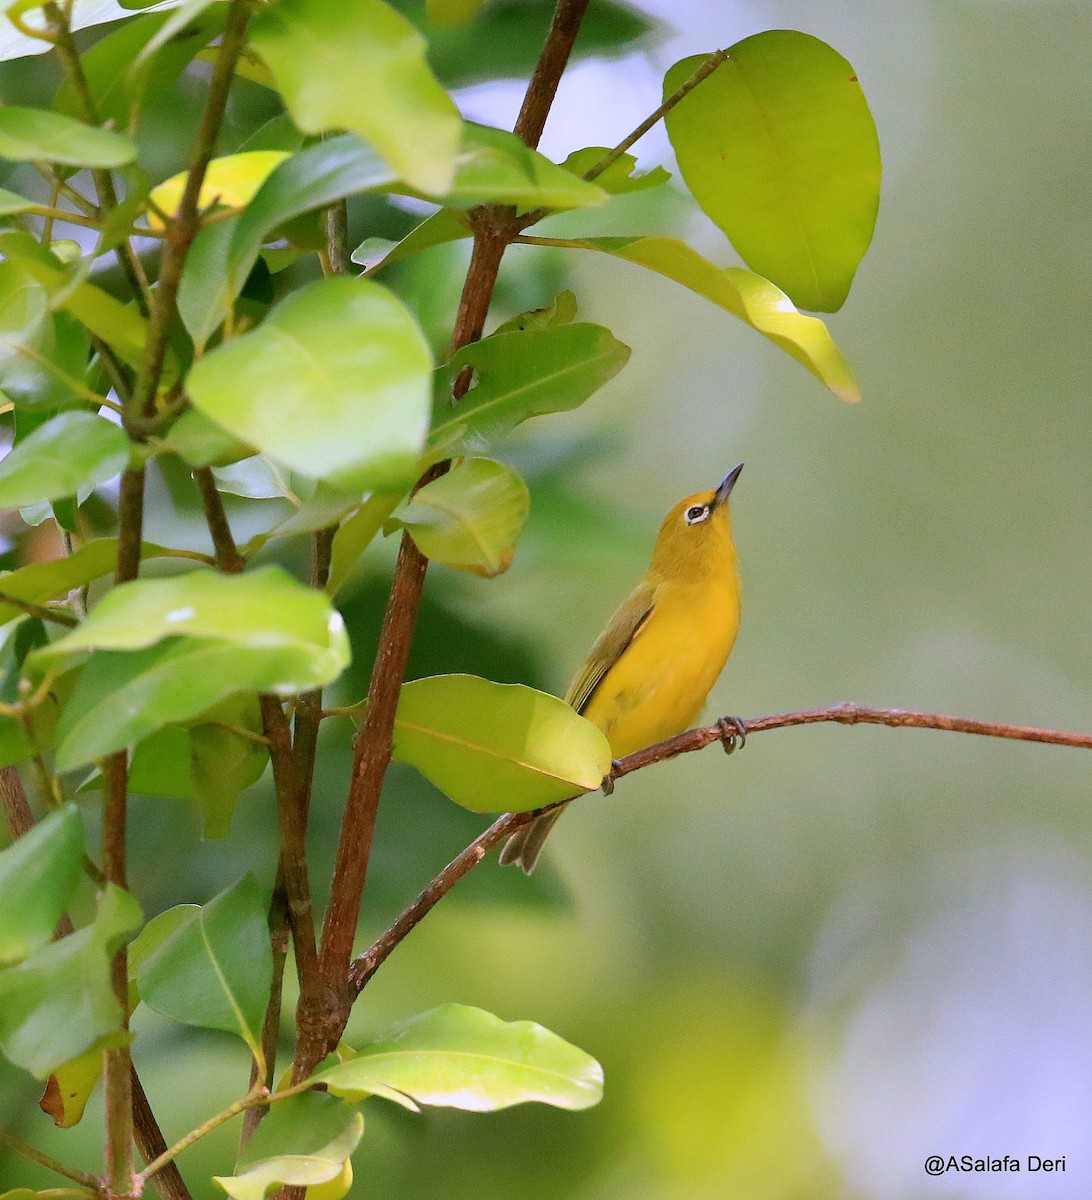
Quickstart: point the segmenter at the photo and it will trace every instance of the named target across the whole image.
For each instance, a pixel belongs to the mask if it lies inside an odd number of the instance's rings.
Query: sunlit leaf
[[[309,284],[277,305],[259,328],[220,346],[194,365],[187,384],[193,404],[230,432],[286,466],[345,488],[353,486],[384,488],[412,482],[427,428],[431,383],[431,354],[423,334],[409,310],[390,292],[372,281],[332,278]]]
[[[80,1055],[102,1037],[120,1029],[122,1014],[111,984],[109,964],[114,953],[140,926],[140,909],[132,895],[108,884],[100,899],[98,912],[92,925],[48,945],[22,963],[0,970],[0,1048],[11,1061],[43,1080],[58,1067]]]
[[[440,194],[450,186],[461,125],[456,107],[428,68],[425,39],[404,16],[381,0],[344,0],[333,6],[326,0],[285,0],[259,13],[251,24],[250,43],[269,67],[296,123],[309,134],[338,129],[353,132],[373,144],[409,184],[427,191]]]
[[[120,427],[95,414],[85,411],[69,411],[54,417],[18,443],[0,463],[0,508],[18,508],[44,500],[55,500],[73,495],[83,487],[94,487],[114,477],[126,466],[129,456],[129,440]]]
[[[467,458],[457,462],[450,471],[425,485],[396,516],[392,524],[407,528],[422,553],[449,566],[489,577],[504,572],[511,562],[517,540],[529,512],[530,496],[527,486],[517,472],[502,464],[487,458]]]
[[[523,332],[546,329],[559,325],[574,322],[577,312],[577,302],[574,293],[567,289],[558,294],[550,304],[539,308],[518,314],[498,326],[492,333]]]
[[[403,492],[378,492],[373,495],[350,517],[342,523],[334,537],[332,547],[331,569],[327,587],[328,593],[334,596],[352,576],[364,552],[379,533],[401,499]]]
[[[136,974],[142,1000],[160,1014],[181,1023],[220,1030],[239,1035],[260,1059],[260,1032],[272,974],[272,961],[266,915],[267,901],[253,877],[249,875],[188,916],[142,962]]]
[[[0,157],[18,161],[54,163],[64,165],[109,168],[119,167],[133,161],[136,156],[136,146],[124,135],[99,128],[60,114],[39,109],[13,106],[0,107]]]
[[[101,1046],[96,1044],[89,1050],[57,1068],[49,1077],[38,1106],[49,1116],[58,1128],[72,1128],[81,1120],[87,1103],[103,1072],[104,1058]]]
[[[311,1198],[322,1188],[321,1195],[329,1200],[336,1200],[337,1190],[328,1195],[326,1186],[346,1177],[351,1184],[352,1177],[349,1158],[361,1138],[364,1124],[362,1115],[326,1095],[312,1092],[292,1097],[273,1106],[243,1151],[234,1176],[213,1176],[214,1181],[235,1200],[262,1200],[272,1189],[285,1185],[305,1186]]]
[[[430,444],[470,453],[483,452],[528,417],[576,408],[618,372],[628,360],[631,351],[602,326],[572,322],[544,330],[505,333],[485,338],[465,347],[454,356],[444,375],[452,382],[467,365],[475,370],[478,381],[454,408],[442,392],[435,407]]]
[[[80,626],[35,654],[40,670],[66,660],[81,659],[91,650],[138,650],[170,638],[213,639],[256,650],[301,649],[311,657],[310,682],[301,686],[309,687],[333,680],[348,661],[348,648],[340,615],[331,609],[325,597],[295,580],[280,567],[268,566],[233,577],[203,570],[161,579],[142,579],[123,584],[110,591]]]
[[[224,466],[255,454],[254,450],[217,424],[202,412],[196,409],[187,409],[173,424],[164,439],[164,443],[190,465],[195,467]]]
[[[215,202],[227,208],[243,208],[251,201],[273,171],[289,156],[285,151],[250,151],[212,159],[208,166],[198,198],[198,206],[204,210]],[[182,198],[189,173],[184,170],[159,184],[149,192],[149,224],[154,228],[162,228],[163,222],[156,209],[173,216]]]
[[[0,965],[18,962],[50,942],[58,921],[68,905],[81,872],[84,843],[83,825],[76,806],[70,804],[48,816],[0,853]]]
[[[661,186],[672,178],[670,172],[658,165],[646,172],[634,174],[637,163],[636,157],[624,152],[605,170],[595,177],[594,184],[613,195],[645,190]],[[611,152],[609,147],[590,146],[571,152],[561,165],[565,169],[580,177],[597,165]]]
[[[731,48],[729,58],[666,115],[666,125],[686,184],[705,213],[723,230],[747,265],[779,286],[799,306],[814,311],[835,311],[843,304],[858,265],[872,239],[879,199],[881,164],[876,129],[853,67],[829,45],[810,35],[792,30],[770,30],[745,39]],[[665,95],[674,92],[706,59],[700,55],[682,60],[669,70],[664,82]]]
[[[389,1037],[361,1048],[356,1056],[316,1075],[333,1094],[355,1101],[389,1088],[405,1094],[418,1104],[451,1107],[480,1112],[496,1110],[531,1101],[571,1110],[582,1110],[597,1104],[602,1097],[603,1075],[601,1066],[590,1056],[538,1024],[527,1021],[507,1023],[487,1011],[458,1004],[445,1004],[402,1024]]]
[[[799,312],[786,295],[766,279],[742,268],[719,268],[679,240],[656,236],[644,237],[604,237],[566,241],[564,245],[600,251],[650,269],[707,298],[746,323],[796,359],[842,400],[855,403],[861,396],[851,370],[822,320]]]
[[[414,680],[402,688],[394,732],[394,757],[413,765],[454,802],[477,812],[527,811],[598,788],[611,766],[609,742],[600,730],[559,699],[523,685],[502,685],[471,675],[452,674]]]

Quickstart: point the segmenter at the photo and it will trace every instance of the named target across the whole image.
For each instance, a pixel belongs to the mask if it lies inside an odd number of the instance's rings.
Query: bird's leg
[[[746,742],[747,732],[745,723],[738,715],[728,717],[720,717],[716,722],[721,734],[722,746],[726,754],[732,754],[737,748],[742,749]]]
[[[601,785],[601,790],[605,796],[610,796],[613,792],[615,788],[615,774],[619,767],[619,760],[612,760],[610,771],[604,776]]]

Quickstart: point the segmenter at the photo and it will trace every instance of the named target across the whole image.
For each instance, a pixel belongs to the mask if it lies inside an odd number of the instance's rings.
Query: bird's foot
[[[615,773],[619,766],[618,760],[612,760],[610,771],[604,776],[601,785],[601,790],[605,796],[611,796],[615,788]]]
[[[732,754],[737,748],[742,749],[746,742],[747,732],[745,722],[738,716],[720,717],[716,723],[721,735],[721,743],[726,754]]]

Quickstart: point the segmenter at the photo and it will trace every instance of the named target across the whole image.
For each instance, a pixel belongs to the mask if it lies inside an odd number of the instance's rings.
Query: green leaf
[[[276,150],[254,150],[211,159],[198,196],[198,207],[204,209],[214,204],[241,209],[250,203],[275,169],[291,156],[287,152]],[[156,208],[171,216],[176,212],[185,190],[189,172],[183,170],[152,188],[148,196],[149,224],[155,228],[163,228],[163,220],[157,215]]]
[[[43,1079],[58,1067],[83,1053],[100,1038],[121,1029],[122,1014],[111,984],[110,965],[113,954],[140,927],[141,913],[136,900],[126,892],[108,883],[100,899],[98,912],[92,925],[58,941],[53,942],[22,963],[0,970],[0,1048],[12,1062]]]
[[[800,362],[841,400],[853,403],[861,396],[851,370],[822,320],[798,312],[785,294],[766,279],[742,268],[719,268],[679,240],[654,236],[650,237],[603,237],[565,241],[564,246],[601,251],[652,270],[705,297],[746,323]]]
[[[546,329],[559,325],[574,322],[577,312],[577,302],[574,293],[568,290],[558,293],[549,305],[521,313],[499,325],[492,333],[523,332]]]
[[[66,557],[46,562],[31,564],[0,576],[0,627],[24,613],[18,605],[4,602],[5,597],[18,598],[36,606],[66,595],[75,589],[114,571],[116,566],[118,542],[117,538],[102,538],[88,542]],[[176,555],[191,557],[185,552],[177,552],[149,542],[141,545],[142,559]]]
[[[197,342],[203,344],[224,319],[256,261],[261,245],[277,228],[298,215],[329,204],[338,199],[391,184],[397,176],[373,150],[351,134],[319,142],[289,157],[270,175],[239,218],[210,227],[197,236],[188,259],[179,294],[179,309],[186,327]]]
[[[47,669],[60,662],[81,659],[91,650],[138,650],[170,638],[213,639],[256,650],[299,649],[307,653],[309,688],[334,680],[348,662],[348,646],[340,614],[331,609],[324,595],[298,582],[280,567],[268,566],[241,575],[227,576],[203,570],[163,579],[142,579],[123,584],[110,591],[80,626],[32,656],[38,669]],[[282,690],[296,690],[294,682]]]
[[[747,265],[779,286],[798,306],[815,311],[835,311],[843,305],[857,267],[871,241],[878,209],[881,165],[876,129],[853,67],[830,46],[810,35],[790,30],[772,30],[747,38],[731,48],[729,59],[667,114],[665,121],[685,182],[704,212],[724,231]],[[664,82],[665,96],[675,91],[706,59],[700,55],[682,60],[669,70]]]
[[[254,455],[254,449],[242,442],[197,409],[187,409],[172,425],[164,440],[166,446],[192,467],[223,466]]]
[[[247,1043],[256,1059],[261,1060],[260,1033],[272,975],[272,962],[267,923],[267,901],[253,877],[249,875],[188,916],[141,964],[136,977],[143,1002],[162,1015],[182,1023],[237,1034]]]
[[[192,720],[227,698],[245,692],[297,692],[329,682],[328,653],[306,644],[286,644],[263,647],[248,647],[217,639],[171,638],[141,650],[126,652],[96,652],[84,669],[57,726],[56,770],[68,772],[119,750],[132,747],[165,726]]]
[[[408,528],[419,549],[429,558],[455,568],[489,577],[505,572],[511,563],[516,543],[529,512],[530,496],[527,486],[518,473],[503,464],[487,458],[468,458],[457,461],[450,471],[417,491],[392,522],[394,526]]]
[[[425,0],[425,5],[429,20],[440,26],[457,26],[472,20],[480,14],[486,0]]]
[[[82,488],[96,486],[114,477],[126,466],[129,456],[129,440],[122,429],[104,418],[86,411],[69,411],[54,417],[18,443],[0,463],[0,508],[18,508],[46,500],[57,500],[73,495]]]
[[[461,124],[456,107],[428,68],[425,40],[405,17],[381,0],[343,0],[335,6],[324,0],[283,0],[259,13],[251,24],[250,42],[269,68],[295,122],[309,134],[343,128],[371,142],[409,184],[430,192],[443,193],[451,184]]]
[[[9,106],[0,108],[0,157],[18,161],[41,162],[81,167],[116,168],[132,162],[136,156],[136,146],[124,135],[89,125],[61,114],[33,108]]]
[[[451,393],[444,387],[435,408],[430,445],[443,447],[446,452],[482,452],[530,416],[569,410],[579,406],[624,366],[631,352],[603,326],[577,322],[543,330],[498,334],[460,349],[443,373],[450,386],[465,366],[474,368],[478,381],[454,409],[446,398]]]
[[[516,134],[492,127],[468,123],[464,128],[463,142],[456,163],[454,182],[448,190],[437,197],[438,201],[453,207],[469,208],[482,203],[512,204],[524,210],[535,208],[567,209],[598,206],[609,200],[608,192],[595,183],[585,182],[530,148]]]
[[[593,179],[596,185],[612,195],[625,194],[661,186],[670,180],[672,174],[659,165],[641,174],[633,174],[637,161],[636,157],[624,152],[604,171]],[[591,146],[571,152],[561,165],[565,169],[580,177],[597,165],[612,151],[607,147]]]
[[[24,197],[8,190],[0,188],[0,216],[4,216],[24,212],[37,206],[39,202]]]
[[[262,1200],[272,1189],[285,1185],[313,1187],[331,1182],[339,1176],[363,1134],[363,1116],[323,1093],[310,1092],[295,1096],[273,1105],[242,1153],[236,1175],[227,1177],[213,1176],[214,1181],[235,1200]]]
[[[331,277],[306,286],[277,305],[259,328],[217,348],[193,366],[187,388],[194,405],[230,432],[288,467],[347,489],[354,486],[388,488],[413,481],[428,422],[431,356],[425,337],[407,308],[391,293],[375,282]]]
[[[442,209],[429,217],[398,242],[394,243],[386,239],[368,238],[354,250],[351,256],[352,261],[366,268],[366,273],[370,274],[385,266],[432,247],[470,238],[472,232],[463,215],[454,209]]]
[[[559,699],[523,685],[502,685],[471,675],[453,674],[429,677],[405,684],[401,692],[394,732],[394,758],[411,764],[458,805],[479,812],[527,811],[597,789],[611,766],[611,751],[604,733]]]
[[[374,494],[350,517],[341,524],[334,537],[332,545],[331,567],[327,590],[330,595],[335,595],[354,574],[362,556],[384,525],[402,498],[403,492],[379,492]]]
[[[0,966],[20,961],[50,942],[58,921],[69,902],[81,872],[84,838],[82,822],[76,806],[69,804],[45,818],[0,854]]]
[[[603,1070],[593,1058],[538,1024],[526,1021],[508,1023],[483,1010],[458,1004],[446,1004],[403,1023],[385,1039],[363,1047],[356,1056],[319,1073],[315,1079],[325,1083],[331,1093],[353,1101],[391,1088],[410,1097],[415,1103],[481,1112],[492,1111],[527,1102],[539,1102],[570,1110],[584,1110],[602,1099]]]

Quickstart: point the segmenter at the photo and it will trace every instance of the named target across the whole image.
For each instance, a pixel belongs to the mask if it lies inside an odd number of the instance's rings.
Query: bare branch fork
[[[604,791],[612,790],[614,781],[644,768],[720,742],[731,753],[737,737],[786,727],[822,723],[883,725],[893,728],[920,728],[1087,749],[1092,749],[1092,734],[1070,732],[899,709],[864,707],[848,701],[825,708],[799,711],[744,720],[725,718],[711,725],[692,729],[616,761],[604,782]],[[499,818],[440,871],[376,942],[350,965],[349,979],[352,995],[357,996],[392,952],[434,907],[464,876],[484,859],[491,850],[541,814],[574,802],[567,800],[529,812],[507,814]]]

